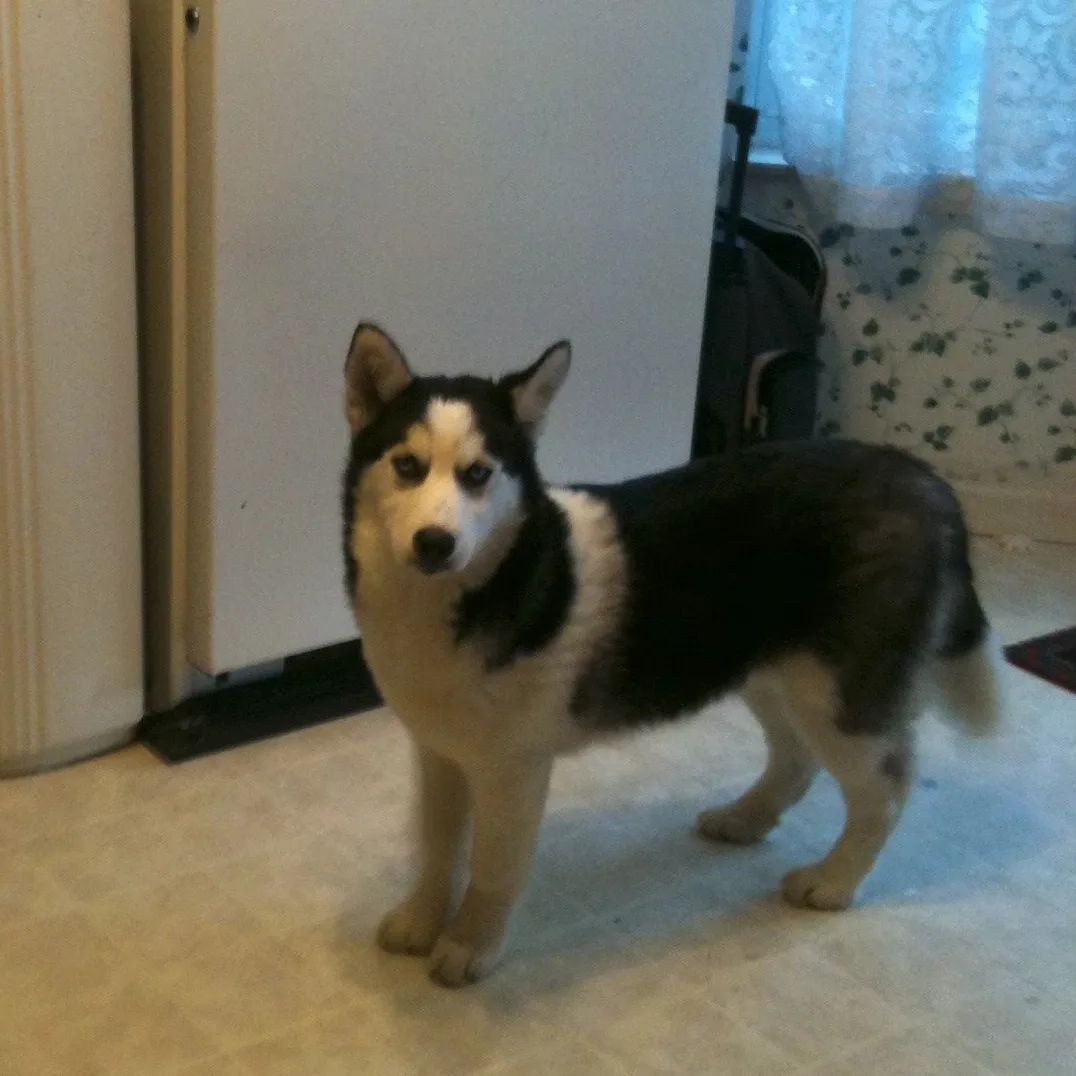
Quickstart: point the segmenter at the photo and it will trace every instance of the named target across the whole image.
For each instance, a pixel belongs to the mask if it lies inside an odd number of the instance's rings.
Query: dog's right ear
[[[401,351],[387,333],[371,323],[360,323],[354,332],[345,365],[345,410],[352,433],[356,434],[374,420],[384,407],[409,385],[413,376]]]

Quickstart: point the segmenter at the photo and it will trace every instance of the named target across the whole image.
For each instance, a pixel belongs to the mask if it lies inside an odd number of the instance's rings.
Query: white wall
[[[195,667],[211,675],[339,641],[355,632],[339,581],[339,480],[347,439],[341,415],[340,369],[347,341],[359,318],[382,320],[422,372],[502,373],[528,363],[556,338],[570,336],[576,356],[569,386],[556,402],[539,456],[552,480],[605,480],[681,462],[688,454],[704,305],[731,18],[729,0],[662,5],[644,0],[588,0],[561,5],[505,0],[452,4],[437,0],[338,0],[308,8],[285,0],[249,5],[203,0],[201,28],[184,43],[188,231],[186,385],[188,391],[186,653]]]

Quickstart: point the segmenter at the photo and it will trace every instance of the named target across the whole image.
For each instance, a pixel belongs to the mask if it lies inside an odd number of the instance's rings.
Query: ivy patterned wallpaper
[[[821,351],[824,367],[818,428],[822,434],[896,443],[925,456],[949,477],[1026,484],[1076,483],[1076,249],[983,238],[958,213],[932,213],[898,231],[862,231],[818,216],[793,174],[755,170],[748,183],[750,212],[811,228],[825,249],[830,274]]]

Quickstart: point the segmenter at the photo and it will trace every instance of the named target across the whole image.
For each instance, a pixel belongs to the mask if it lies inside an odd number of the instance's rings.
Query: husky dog
[[[346,585],[362,634],[365,656],[386,702],[406,725],[415,743],[420,791],[418,876],[412,893],[382,921],[378,941],[388,951],[429,955],[432,978],[453,987],[487,975],[500,955],[510,915],[526,879],[555,757],[610,733],[689,714],[732,690],[741,693],[762,727],[770,754],[762,777],[736,801],[701,813],[697,827],[706,838],[745,844],[762,839],[806,792],[819,766],[830,770],[848,807],[844,831],[826,858],[786,875],[782,892],[794,904],[823,909],[846,908],[894,827],[912,782],[914,698],[926,679],[970,733],[989,732],[995,716],[986,620],[973,586],[965,525],[953,493],[926,465],[894,449],[836,442],[764,446],[614,485],[556,489],[544,485],[535,463],[535,439],[548,407],[570,370],[569,343],[555,343],[532,366],[499,379],[416,376],[390,336],[366,322],[354,333],[346,363],[346,410],[352,438],[343,491]],[[465,894],[454,900],[468,831],[473,836]]]

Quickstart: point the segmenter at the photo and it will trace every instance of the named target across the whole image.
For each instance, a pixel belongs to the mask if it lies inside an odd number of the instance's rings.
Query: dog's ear
[[[345,365],[345,411],[353,434],[357,433],[375,419],[382,409],[411,383],[413,376],[401,351],[395,343],[383,330],[370,323],[360,323],[354,332]]]
[[[553,399],[566,379],[571,363],[571,345],[567,340],[562,340],[549,347],[533,364],[522,371],[502,378],[500,384],[509,394],[517,420],[534,436],[540,431],[542,422]]]

